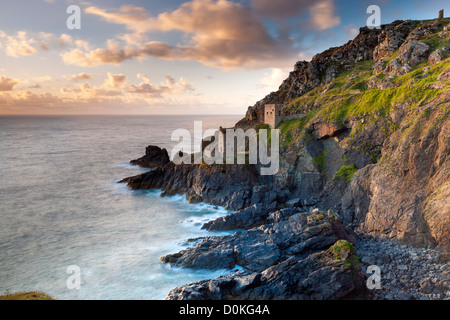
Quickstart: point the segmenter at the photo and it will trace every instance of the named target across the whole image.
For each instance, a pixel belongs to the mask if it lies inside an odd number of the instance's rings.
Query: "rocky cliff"
[[[245,229],[227,237],[207,237],[188,249],[161,258],[162,262],[190,268],[232,268],[238,265],[246,270],[231,275],[187,285],[169,292],[168,299],[290,298],[305,299],[339,299],[353,297],[375,297],[363,288],[366,266],[377,263],[390,270],[390,285],[379,298],[441,298],[450,296],[447,280],[449,275],[448,261],[450,246],[450,116],[450,66],[449,19],[423,21],[396,21],[379,29],[361,28],[358,36],[341,47],[333,48],[317,55],[310,62],[300,61],[279,88],[249,108],[245,117],[236,124],[236,128],[262,128],[264,104],[280,103],[284,115],[303,114],[307,116],[281,122],[277,127],[280,131],[280,170],[275,176],[259,177],[257,167],[249,165],[208,166],[204,165],[176,165],[166,159],[162,150],[144,159],[146,166],[156,168],[150,172],[122,180],[134,189],[162,189],[163,194],[185,193],[190,202],[203,201],[231,209],[236,212],[206,224],[202,228],[209,230]],[[159,159],[156,165],[150,164],[152,157]]]
[[[300,113],[307,114],[305,118],[281,123],[277,128],[281,130],[282,166],[274,182],[278,190],[289,190],[291,198],[300,198],[303,204],[336,210],[346,226],[365,233],[372,233],[398,239],[412,245],[440,245],[446,247],[450,245],[449,162],[449,72],[450,62],[449,18],[440,20],[420,21],[396,21],[379,29],[361,28],[358,37],[343,46],[332,48],[316,56],[309,62],[298,62],[280,88],[249,108],[245,118],[237,123],[237,127],[245,128],[254,127],[261,120],[259,114],[266,103],[282,103],[284,115]]]

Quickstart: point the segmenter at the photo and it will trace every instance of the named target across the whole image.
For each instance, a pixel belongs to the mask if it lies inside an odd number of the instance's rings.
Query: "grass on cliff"
[[[55,300],[54,298],[44,293],[35,291],[31,291],[33,292],[29,292],[11,293],[7,292],[3,295],[0,296],[0,300]]]
[[[358,170],[355,166],[354,164],[343,164],[337,172],[335,173],[334,178],[335,180],[339,180],[348,182],[352,179],[354,175]]]
[[[354,248],[353,244],[346,240],[339,240],[327,250],[330,254],[337,260],[342,262],[347,268],[351,268],[359,265],[359,261],[355,254],[356,252],[355,248]]]
[[[406,102],[412,109],[429,103],[448,88],[436,89],[429,85],[437,81],[438,75],[450,66],[450,57],[435,65],[430,65],[426,61],[414,67],[412,71],[402,76],[393,78],[390,82],[396,87],[384,89],[367,89],[367,82],[372,75],[373,60],[356,63],[352,70],[343,72],[335,78],[333,87],[324,93],[324,86],[319,87],[304,95],[293,100],[284,107],[288,113],[308,112],[306,117],[301,119],[283,122],[278,126],[284,134],[291,134],[293,129],[304,129],[311,121],[324,120],[340,125],[351,119],[360,119],[372,115],[384,117],[388,116],[391,107]],[[356,89],[360,90],[359,94],[350,92]],[[423,67],[429,67],[428,71],[423,71]],[[428,77],[423,77],[424,73],[428,73]],[[310,107],[313,101],[314,106]],[[353,83],[348,86],[348,82]]]

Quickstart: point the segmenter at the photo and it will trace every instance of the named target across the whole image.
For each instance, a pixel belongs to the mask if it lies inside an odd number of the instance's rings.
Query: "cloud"
[[[340,17],[335,16],[335,9],[333,0],[321,0],[313,5],[310,9],[310,13],[311,17],[310,22],[311,26],[319,30],[323,30],[327,29],[332,28],[340,24]]]
[[[39,50],[44,51],[64,49],[69,46],[73,46],[75,44],[79,47],[86,48],[86,42],[81,40],[75,41],[70,35],[66,34],[57,35],[45,32],[36,32],[32,33],[25,31],[19,31],[14,35],[9,35],[2,31],[0,31],[0,48],[4,48],[5,53],[9,56],[14,57],[27,56],[35,54],[39,52]]]
[[[187,94],[194,91],[194,85],[181,76],[178,80],[168,74],[158,85],[153,85],[146,74],[137,74],[138,84],[134,85],[127,85],[127,76],[120,74],[115,74],[110,72],[102,84],[95,86],[87,82],[76,84],[72,82],[73,86],[60,88],[58,93],[41,91],[45,90],[38,84],[19,90],[11,91],[14,87],[19,81],[4,77],[0,77],[0,91],[9,91],[11,92],[0,92],[1,114],[12,114],[71,113],[122,113],[135,112],[139,114],[155,111],[161,113],[172,112],[164,109],[170,106],[176,106],[178,112],[185,112],[188,105],[194,106],[198,110],[202,110],[199,104],[201,102],[196,94]],[[29,89],[41,89],[38,93],[30,91]]]
[[[97,7],[93,6],[87,7],[83,12],[90,14],[97,15],[103,18],[107,21],[113,23],[126,25],[129,29],[141,32],[149,31],[154,28],[149,25],[154,21],[150,16],[144,8],[131,5],[120,6],[119,12],[115,12],[111,13]]]
[[[309,26],[319,30],[323,30],[335,27],[340,24],[340,17],[336,16],[335,13],[334,0],[279,0],[275,1],[271,0],[252,0],[251,3],[256,12],[266,17],[273,19],[284,19],[294,17],[309,11],[310,17],[308,24]]]
[[[31,55],[37,52],[36,45],[37,41],[32,38],[24,31],[18,31],[15,36],[10,36],[3,32],[0,32],[0,38],[6,39],[4,41],[5,52],[9,56],[15,57]]]
[[[273,68],[270,72],[266,72],[264,76],[261,80],[259,86],[260,87],[264,89],[267,89],[271,91],[276,91],[282,83],[288,76],[289,74],[289,70],[287,69],[283,69]]]
[[[16,110],[20,110],[37,107],[42,107],[46,108],[54,106],[59,106],[63,101],[62,99],[48,92],[39,94],[33,93],[27,90],[28,91],[20,91],[14,94],[10,93],[6,93],[0,94],[0,104],[3,107],[12,107]]]
[[[122,74],[113,74],[109,72],[108,73],[108,78],[105,82],[105,86],[108,87],[115,89],[122,89],[125,87],[126,81],[126,76]]]
[[[99,16],[111,23],[121,24],[135,33],[128,37],[122,36],[129,46],[121,47],[115,40],[109,40],[105,49],[85,50],[78,48],[64,54],[63,58],[66,63],[84,66],[93,66],[103,64],[118,64],[129,59],[142,59],[148,57],[153,57],[170,60],[194,60],[208,66],[226,69],[239,68],[255,69],[256,68],[293,65],[297,51],[292,40],[285,33],[281,36],[274,36],[269,33],[262,21],[250,8],[229,0],[192,0],[181,5],[175,10],[152,16],[143,8],[132,6],[123,6],[118,11],[110,12],[92,5],[84,10],[87,13]],[[185,41],[175,44],[153,41],[140,44],[139,40],[145,39],[144,33],[177,31],[183,33]]]
[[[86,99],[118,97],[131,103],[136,102],[137,98],[146,100],[151,103],[155,98],[159,99],[176,95],[181,95],[194,90],[193,84],[187,81],[184,77],[180,77],[178,81],[169,75],[165,77],[164,81],[157,85],[152,84],[149,77],[143,74],[137,74],[137,78],[142,81],[136,85],[127,85],[127,77],[122,74],[115,74],[108,72],[104,83],[99,86],[93,86],[88,82],[84,82],[73,88],[62,87],[59,92],[67,98],[77,99],[79,101],[86,101]],[[75,78],[83,78],[85,74],[78,74]]]
[[[359,31],[354,25],[355,24],[350,24],[343,27],[343,28],[348,36],[348,37],[352,39],[356,37],[358,35]]]
[[[47,75],[45,76],[34,78],[32,79],[38,82],[52,82],[53,80],[51,76]]]
[[[76,95],[71,97],[81,102],[82,103],[89,99],[96,98],[102,98],[122,96],[123,92],[120,90],[111,90],[105,87],[92,87],[90,83],[86,82],[80,84],[78,88],[73,89],[64,87],[60,89],[60,92],[65,95],[75,94]]]
[[[4,77],[5,76],[0,76],[0,91],[4,92],[5,91],[10,91],[14,89],[14,88],[19,82],[10,78]]]
[[[90,74],[84,73],[80,73],[78,74],[72,75],[71,79],[75,81],[82,80],[88,80],[92,79],[92,75]]]
[[[98,48],[93,50],[89,50],[89,46],[84,43],[78,43],[76,48],[61,54],[63,61],[67,64],[82,66],[94,66],[108,64],[118,65],[127,60],[134,59],[142,59],[149,56],[171,60],[171,59],[175,58],[175,49],[165,43],[153,41],[145,44],[138,48],[134,48],[129,46],[122,48],[117,41],[110,39],[107,42],[107,47],[104,49]]]
[[[180,95],[185,93],[188,91],[194,91],[193,84],[188,82],[187,80],[181,77],[178,82],[173,78],[169,75],[167,75],[164,82],[162,82],[158,85],[153,85],[150,80],[148,76],[142,74],[138,74],[137,77],[143,80],[139,85],[131,85],[126,88],[126,92],[134,94],[139,94],[146,97],[161,97],[165,95]]]

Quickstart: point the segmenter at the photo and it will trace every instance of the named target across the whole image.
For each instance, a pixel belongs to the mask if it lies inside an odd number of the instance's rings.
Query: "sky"
[[[382,0],[378,1],[320,0],[131,0],[124,1],[112,0],[81,1],[71,0],[31,0],[9,1],[3,0],[0,12],[0,115],[21,114],[244,114],[248,107],[279,87],[298,60],[310,60],[314,55],[332,47],[342,45],[356,36],[360,27],[366,26],[368,5],[380,6],[382,24],[402,19],[436,19],[439,9],[445,9],[445,17],[450,11],[448,0]],[[68,22],[73,22],[73,11],[66,10],[73,5],[80,7],[79,29],[68,28]]]

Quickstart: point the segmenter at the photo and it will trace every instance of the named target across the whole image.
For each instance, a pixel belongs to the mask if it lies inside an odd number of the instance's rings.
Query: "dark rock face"
[[[130,161],[131,164],[140,166],[144,168],[154,168],[165,165],[170,162],[170,157],[169,159],[168,153],[166,149],[162,149],[157,146],[149,146],[146,148],[146,152],[144,156],[138,159]]]
[[[339,125],[332,123],[322,121],[318,122],[312,123],[308,129],[313,137],[316,139],[320,139],[332,137],[336,136],[342,132],[348,130],[347,128],[342,125]]]
[[[369,176],[358,176],[359,181],[371,177],[369,189],[367,193],[371,195],[369,208],[362,227],[365,232],[373,232],[394,237],[412,245],[438,244],[444,247],[449,247],[450,221],[450,207],[447,200],[450,195],[448,185],[450,126],[449,118],[436,125],[436,119],[442,116],[442,108],[449,105],[450,93],[446,92],[438,98],[440,102],[434,102],[423,107],[433,109],[428,120],[418,116],[413,121],[406,119],[402,123],[409,126],[409,135],[401,131],[395,132],[383,146],[381,162],[386,164],[372,167]]]
[[[263,225],[281,221],[299,212],[301,208],[289,208],[281,209],[276,211],[272,208],[265,208],[259,203],[231,214],[206,223],[201,228],[210,231],[223,231],[239,229],[249,229]]]
[[[259,184],[259,177],[254,167],[244,165],[206,166],[193,164],[189,165],[187,164],[175,165],[172,161],[162,166],[157,167],[152,171],[122,180],[121,182],[126,182],[131,189],[161,189],[164,195],[186,194],[187,199],[191,202],[206,202],[215,205],[223,206],[232,210],[239,210],[249,206],[253,188],[253,186]]]

